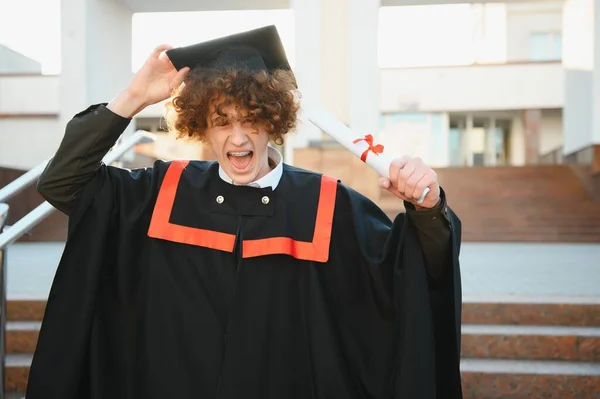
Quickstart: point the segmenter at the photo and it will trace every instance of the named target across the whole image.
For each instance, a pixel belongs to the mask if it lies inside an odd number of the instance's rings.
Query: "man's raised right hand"
[[[148,106],[162,101],[170,97],[172,93],[183,81],[190,69],[186,67],[178,71],[163,51],[171,49],[170,45],[161,45],[156,47],[136,74],[128,87],[109,103],[108,108],[121,116],[130,118]]]

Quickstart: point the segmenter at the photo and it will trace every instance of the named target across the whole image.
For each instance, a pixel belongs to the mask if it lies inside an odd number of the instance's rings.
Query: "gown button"
[[[224,197],[220,195],[216,197],[216,202],[220,204],[222,204],[224,201]]]
[[[266,205],[267,204],[268,204],[270,200],[268,196],[263,196],[262,199],[262,203]]]

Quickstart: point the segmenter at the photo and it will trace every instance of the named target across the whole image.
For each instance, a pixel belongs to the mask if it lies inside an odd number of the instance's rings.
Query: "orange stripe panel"
[[[321,262],[327,262],[329,255],[329,250],[337,189],[337,180],[323,175],[321,182],[321,186],[314,233],[312,242],[297,241],[287,237],[277,237],[243,241],[243,257],[248,258],[274,254],[282,254],[289,255],[297,259]],[[229,252],[233,251],[236,235],[173,224],[169,220],[177,191],[178,184],[184,169],[188,165],[189,161],[173,161],[169,167],[160,188],[148,232],[148,236],[155,238]]]
[[[327,262],[329,255],[329,250],[337,189],[337,180],[323,175],[321,182],[321,187],[315,225],[315,229],[312,242],[306,242],[298,241],[285,237],[277,237],[253,240],[244,240],[243,245],[243,258],[255,257],[273,254],[286,254],[298,259],[321,262]]]
[[[235,235],[173,224],[169,222],[170,216],[174,202],[180,178],[184,169],[188,165],[189,161],[173,161],[169,167],[162,182],[154,209],[148,233],[148,236],[186,244],[200,246],[223,251],[232,252],[235,244]]]

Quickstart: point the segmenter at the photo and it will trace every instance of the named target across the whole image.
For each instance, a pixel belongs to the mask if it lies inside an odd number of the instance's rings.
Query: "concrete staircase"
[[[566,165],[548,165],[550,166],[446,168],[436,169],[441,184],[448,196],[450,205],[460,217],[463,223],[463,240],[473,242],[600,242],[600,202],[593,199],[589,191],[572,168]],[[377,203],[392,217],[403,210],[402,203],[385,191]]]
[[[14,394],[25,391],[32,357],[35,350],[43,316],[46,302],[41,300],[30,300],[18,301],[10,300],[7,305],[7,315],[8,321],[7,325],[6,346],[7,355],[5,367],[5,389]]]
[[[534,166],[461,167],[435,168],[442,186],[448,194],[449,203],[463,221],[463,242],[600,242],[600,174],[590,167],[566,165],[536,165]],[[298,166],[333,176],[375,201],[391,218],[404,211],[402,201],[377,187],[378,174],[345,149],[334,147],[297,149],[294,154],[294,162]]]
[[[461,365],[465,399],[581,398],[586,399],[600,399],[600,304],[502,303],[465,303],[463,308],[462,361]],[[9,327],[7,337],[6,388],[16,397],[26,389],[29,367],[36,344],[45,301],[9,301],[8,308]]]
[[[464,399],[586,398],[593,399],[600,398],[600,304],[530,303],[465,303],[463,307],[462,356],[461,368],[463,379]]]
[[[440,182],[448,196],[450,206],[457,212],[463,223],[463,242],[600,242],[600,174],[594,180],[587,169],[563,165],[542,165],[519,167],[496,167],[442,168],[436,169]],[[324,160],[329,162],[322,165],[305,164],[300,165],[335,176],[372,199],[392,218],[404,209],[401,201],[387,192],[376,187],[377,175],[355,157],[345,151],[324,155]],[[24,236],[19,242],[36,241],[61,241],[66,239],[67,218],[58,211],[33,229],[31,236]],[[11,211],[10,225],[43,201],[33,186],[10,201]],[[0,187],[23,173],[14,170],[0,170]]]

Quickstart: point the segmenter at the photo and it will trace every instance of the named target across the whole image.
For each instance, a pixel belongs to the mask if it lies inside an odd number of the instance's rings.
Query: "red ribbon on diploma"
[[[384,146],[379,144],[375,145],[373,145],[373,136],[370,134],[364,136],[364,138],[360,138],[353,141],[353,145],[361,141],[366,141],[369,146],[362,154],[360,158],[362,162],[366,162],[367,156],[369,152],[372,152],[376,154],[381,154],[384,150]]]

